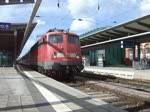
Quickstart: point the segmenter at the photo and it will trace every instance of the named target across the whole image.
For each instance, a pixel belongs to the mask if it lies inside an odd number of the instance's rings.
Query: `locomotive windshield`
[[[70,43],[79,44],[79,37],[75,36],[70,36],[69,35],[68,40]]]
[[[49,38],[49,42],[52,43],[63,43],[63,36],[59,35],[50,35]]]

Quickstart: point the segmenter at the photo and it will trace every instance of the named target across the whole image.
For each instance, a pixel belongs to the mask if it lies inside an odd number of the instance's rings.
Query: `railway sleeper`
[[[150,111],[150,104],[149,103],[145,103],[143,104],[139,104],[133,105],[126,107],[125,111],[126,110],[130,112],[150,112],[149,109]],[[124,106],[124,108],[125,108],[125,107]]]
[[[116,102],[115,102],[110,103],[114,106],[120,107],[126,105],[130,105],[131,103],[127,101],[118,101]]]
[[[111,97],[101,98],[97,98],[100,99],[106,102],[111,103],[116,102],[120,100],[118,97],[112,96]]]
[[[122,87],[120,87],[108,84],[91,81],[86,82],[90,85],[94,86],[94,87],[108,91],[110,91],[121,96],[123,96],[134,99],[134,100],[139,101],[150,102],[150,97],[149,93],[145,92],[143,92],[139,91],[126,88]]]
[[[133,109],[134,107],[134,111],[138,111],[135,109],[139,107],[139,105],[135,104],[131,104],[133,105],[124,105],[119,108],[126,110],[128,110],[132,111],[129,109]]]

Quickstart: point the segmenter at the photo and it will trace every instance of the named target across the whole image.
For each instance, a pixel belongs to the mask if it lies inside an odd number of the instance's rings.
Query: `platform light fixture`
[[[0,5],[10,5],[21,4],[34,3],[34,0],[0,0]]]

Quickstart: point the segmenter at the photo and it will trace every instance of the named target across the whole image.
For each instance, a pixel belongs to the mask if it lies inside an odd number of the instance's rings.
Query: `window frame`
[[[52,44],[64,43],[64,39],[63,35],[56,35],[48,35],[48,42]],[[58,37],[60,38],[61,36],[62,40],[61,42],[51,42],[50,39],[53,38],[50,36],[53,36],[54,37],[55,36],[55,38],[56,40],[56,36],[60,36]],[[58,41],[58,40],[57,39],[57,41]]]
[[[68,37],[68,42],[72,44],[76,44],[79,45],[80,43],[79,37],[75,35],[69,35]],[[78,42],[71,42],[70,39],[69,41],[70,37],[77,38],[78,40]],[[74,39],[74,41],[75,41],[75,40]]]

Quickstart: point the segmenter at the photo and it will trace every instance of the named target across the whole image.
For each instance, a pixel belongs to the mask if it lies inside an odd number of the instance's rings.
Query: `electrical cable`
[[[133,9],[140,8],[137,6],[135,6],[131,8],[130,9],[120,13],[116,15],[115,18],[125,14],[131,11],[131,10],[134,11],[136,11],[131,9]],[[113,18],[115,17],[110,17],[110,18],[105,19],[104,21],[100,21],[100,23],[104,23],[102,22],[107,21]],[[146,4],[142,6],[148,5],[149,4]],[[150,3],[150,2],[149,1],[149,3]],[[133,14],[133,13],[132,12],[132,14]]]

